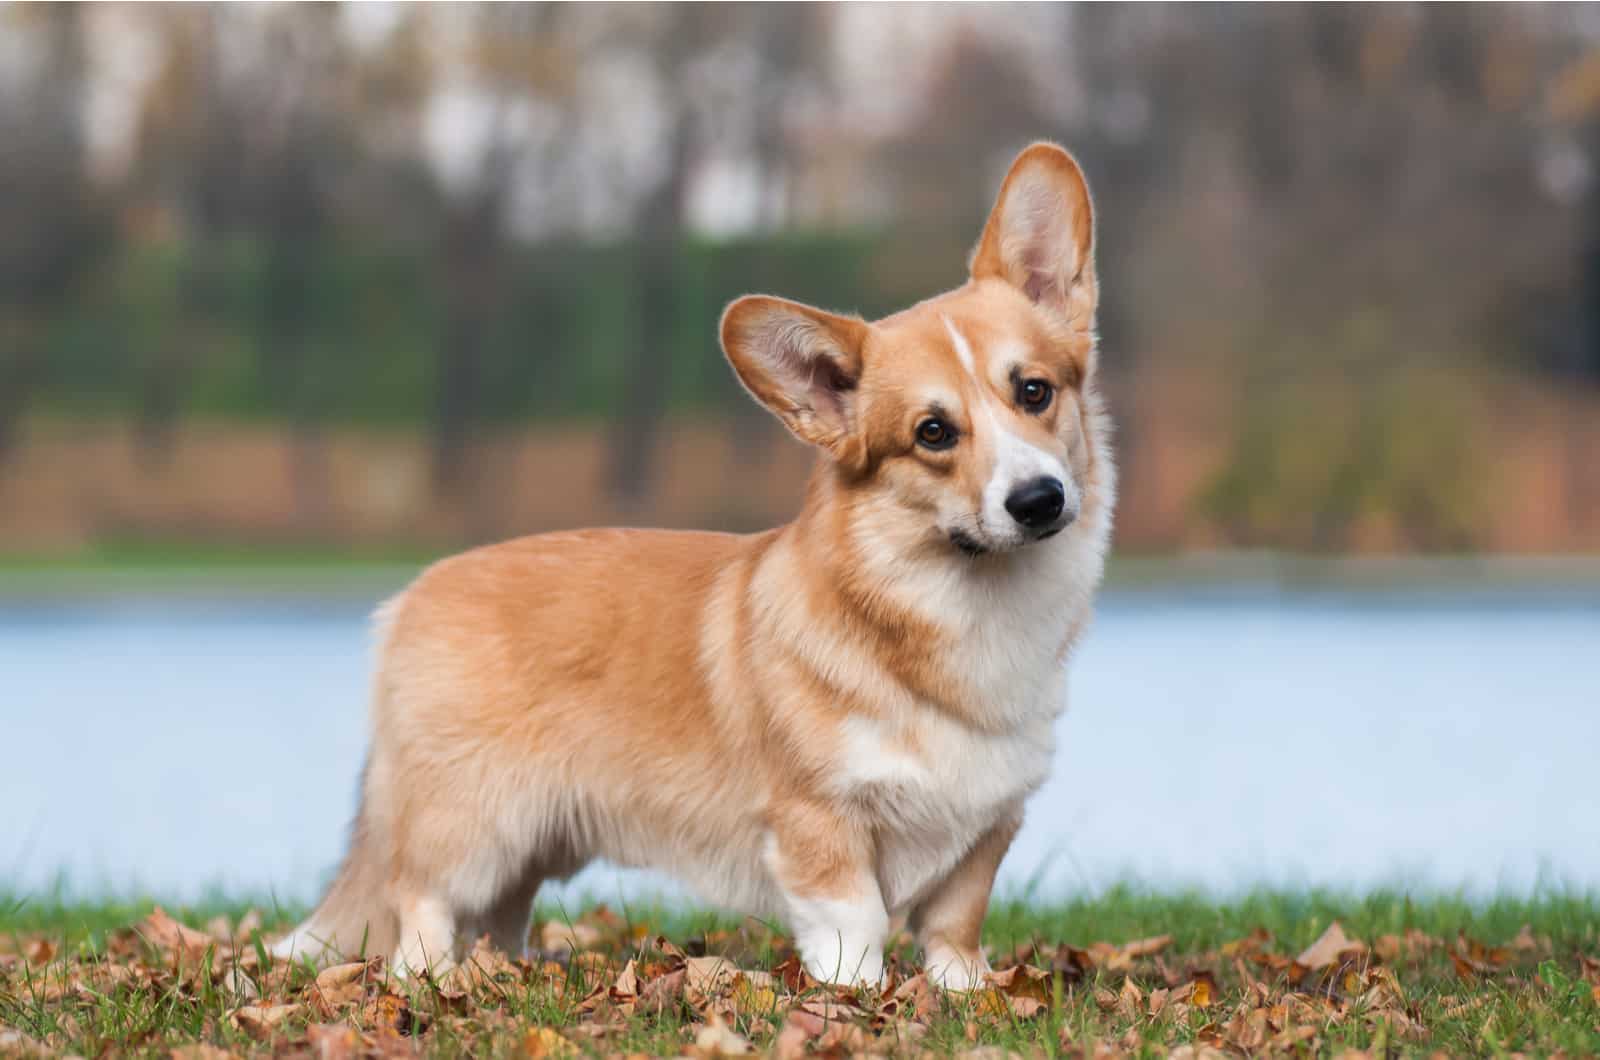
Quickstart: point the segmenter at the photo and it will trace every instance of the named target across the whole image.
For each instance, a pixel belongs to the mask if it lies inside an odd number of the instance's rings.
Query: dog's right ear
[[[862,350],[870,326],[860,318],[841,316],[778,297],[751,295],[736,299],[723,314],[720,327],[722,349],[744,386],[801,440],[821,447],[845,464],[857,464],[863,455],[856,417],[856,393],[862,369]]]

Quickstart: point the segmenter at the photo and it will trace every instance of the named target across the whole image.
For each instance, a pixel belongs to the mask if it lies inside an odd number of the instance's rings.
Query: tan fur
[[[984,970],[978,935],[995,873],[1020,820],[1022,802],[1044,778],[1061,703],[1061,664],[1086,622],[1108,537],[1114,486],[1106,420],[1094,388],[1092,214],[1080,171],[1059,147],[1037,144],[1018,157],[975,255],[967,285],[873,324],[773,298],[749,297],[730,306],[721,331],[730,362],[753,394],[823,454],[795,522],[757,536],[599,529],[526,538],[458,555],[432,566],[384,610],[368,763],[350,854],[323,904],[278,952],[391,951],[404,968],[446,962],[480,931],[512,950],[524,945],[530,901],[542,879],[565,877],[594,858],[667,870],[712,900],[758,914],[789,917],[812,971],[832,978],[875,979],[890,917],[907,916],[948,984],[965,987]],[[1077,517],[1054,537],[1038,541],[994,514],[1011,466],[1059,468]],[[932,405],[960,432],[954,449],[935,453],[915,440]],[[1057,393],[1039,415],[1018,406],[1020,378],[1048,381]],[[952,543],[959,531],[989,551],[965,556]]]

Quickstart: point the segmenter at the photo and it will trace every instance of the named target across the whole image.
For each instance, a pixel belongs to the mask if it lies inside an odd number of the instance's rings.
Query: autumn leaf
[[[229,1017],[229,1021],[237,1028],[251,1037],[260,1040],[271,1038],[287,1020],[300,1016],[305,1010],[305,1005],[291,1004],[248,1005],[235,1010]]]
[[[547,921],[540,930],[540,945],[543,950],[558,953],[563,950],[572,951],[586,950],[598,944],[602,937],[601,932],[591,925],[583,922],[569,924],[559,921]]]
[[[722,1020],[715,1018],[699,1030],[696,1034],[693,1046],[690,1051],[692,1055],[706,1058],[747,1055],[754,1052],[751,1043],[730,1028]]]
[[[196,1043],[173,1048],[168,1055],[170,1060],[239,1060],[238,1054],[206,1043]],[[0,1055],[13,1055],[6,1047],[5,1034],[0,1030]]]
[[[689,990],[704,994],[711,994],[730,984],[738,970],[731,962],[721,956],[691,957],[685,961]]]
[[[306,1028],[308,1045],[318,1060],[351,1060],[363,1054],[363,1046],[359,1035],[352,1027],[342,1024],[314,1024]]]
[[[320,972],[308,990],[308,998],[315,1009],[325,1018],[333,1018],[343,1009],[362,1000],[368,983],[382,967],[382,958],[374,958],[368,961],[354,962],[331,966]]]
[[[1317,940],[1299,954],[1295,962],[1308,969],[1316,970],[1336,963],[1343,954],[1352,951],[1364,951],[1366,947],[1360,941],[1347,937],[1339,921],[1334,920]]]
[[[231,953],[232,948],[229,944],[202,931],[185,926],[168,915],[160,906],[156,906],[149,915],[134,929],[138,934],[159,949],[198,957],[213,947],[218,954]]]
[[[522,1052],[532,1060],[544,1060],[544,1058],[565,1058],[578,1055],[579,1049],[575,1044],[550,1027],[537,1027],[527,1032],[522,1041]]]

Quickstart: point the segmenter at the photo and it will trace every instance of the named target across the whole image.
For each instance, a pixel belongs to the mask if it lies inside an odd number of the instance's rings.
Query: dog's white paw
[[[953,947],[943,944],[930,946],[926,955],[925,965],[929,979],[946,990],[957,991],[969,991],[979,986],[991,969],[986,959],[981,952],[974,956],[964,955]]]

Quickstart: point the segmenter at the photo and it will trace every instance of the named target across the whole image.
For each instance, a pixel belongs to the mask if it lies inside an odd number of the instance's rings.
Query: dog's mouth
[[[981,541],[963,529],[955,529],[948,532],[948,539],[953,547],[967,557],[977,557],[987,555],[997,551],[994,547]],[[998,551],[1006,552],[1021,548],[1031,543],[1040,542],[1055,537],[1063,531],[1068,524],[1063,524],[1035,533],[1025,533],[1019,541],[1002,547]]]
[[[985,554],[989,551],[987,547],[964,531],[957,529],[949,532],[949,539],[956,549],[965,555],[971,557],[977,557]]]

